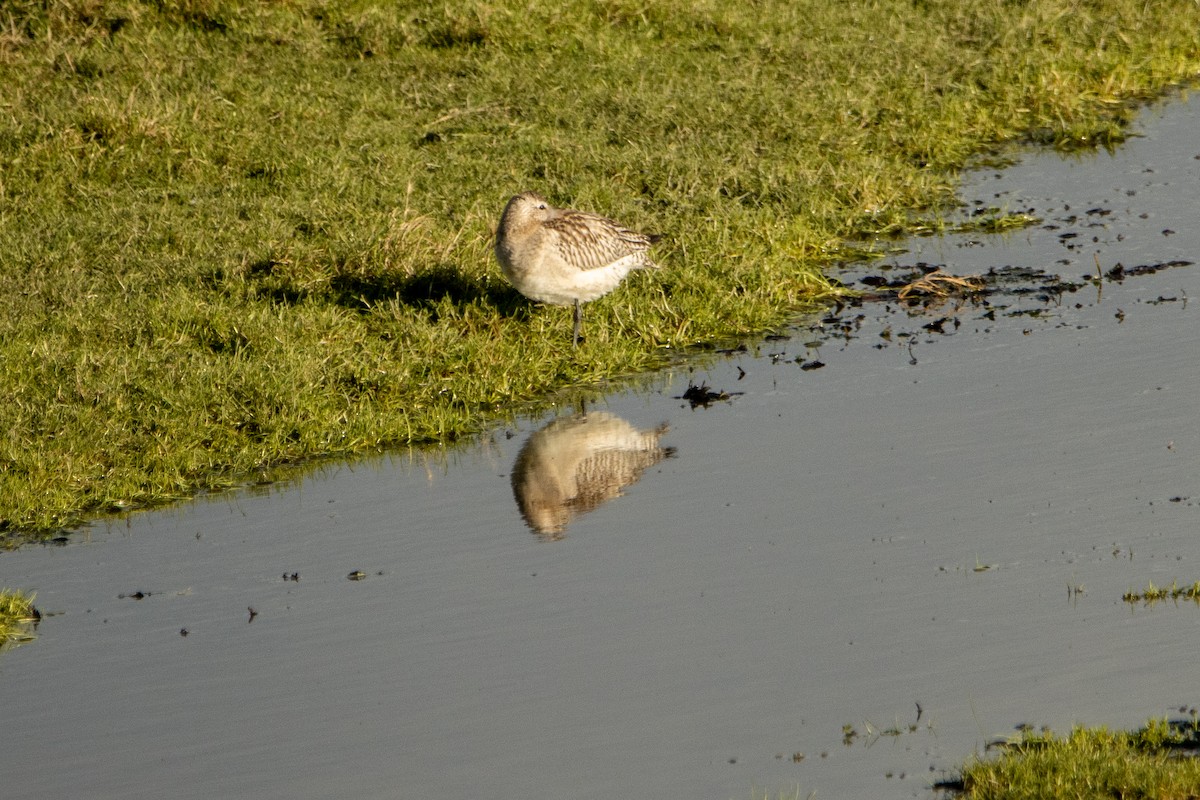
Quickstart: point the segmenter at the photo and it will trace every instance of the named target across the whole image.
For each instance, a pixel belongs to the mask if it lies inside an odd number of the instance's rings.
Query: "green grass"
[[[1131,590],[1125,593],[1122,598],[1126,602],[1132,605],[1141,602],[1148,606],[1167,600],[1179,601],[1180,599],[1191,600],[1200,606],[1200,580],[1189,586],[1179,586],[1177,581],[1173,581],[1171,587],[1158,587],[1150,580],[1145,590],[1141,593]]]
[[[958,172],[974,158],[1018,140],[1085,148],[1120,143],[1137,102],[1200,73],[1200,6],[1192,0],[881,0],[831,3],[824,0],[497,0],[456,3],[190,0],[10,0],[0,6],[0,372],[7,400],[0,408],[0,535],[45,533],[103,513],[143,507],[247,481],[283,465],[408,443],[454,440],[563,387],[591,386],[660,365],[696,345],[768,329],[837,292],[821,271],[841,257],[873,252],[872,237],[941,229],[963,221],[953,206]],[[504,283],[491,255],[492,228],[508,196],[525,188],[666,236],[654,254],[666,269],[636,276],[621,290],[586,307],[584,346],[571,351],[569,310],[533,307]]]
[[[0,589],[0,648],[10,644],[18,644],[29,640],[33,637],[29,625],[39,617],[33,605],[34,595],[6,589]]]
[[[973,761],[964,768],[957,793],[966,800],[1110,800],[1114,798],[1142,798],[1146,800],[1178,800],[1200,797],[1200,763],[1194,756],[1200,744],[1200,731],[1194,719],[1189,721],[1152,720],[1144,729],[1134,732],[1111,732],[1104,728],[1078,728],[1062,738],[1051,733],[1024,733],[1019,740],[1006,746],[998,759]]]

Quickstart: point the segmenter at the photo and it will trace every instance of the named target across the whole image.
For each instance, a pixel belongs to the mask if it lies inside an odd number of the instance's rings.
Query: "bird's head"
[[[501,228],[509,231],[518,230],[546,221],[554,216],[555,210],[545,199],[535,192],[526,192],[513,196],[509,201],[502,215],[500,223]]]

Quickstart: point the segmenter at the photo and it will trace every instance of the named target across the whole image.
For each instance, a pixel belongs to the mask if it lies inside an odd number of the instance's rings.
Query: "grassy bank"
[[[276,465],[400,443],[455,439],[560,386],[588,384],[653,366],[688,346],[773,326],[831,291],[820,270],[847,253],[846,242],[938,220],[952,204],[956,173],[974,154],[1019,138],[1071,147],[1119,142],[1135,101],[1200,72],[1200,6],[1192,0],[1029,0],[800,1],[508,0],[454,4],[211,0],[13,0],[0,6],[0,372],[7,393],[0,414],[0,534],[52,530],[100,513],[149,505],[246,480]],[[587,307],[584,346],[571,351],[569,311],[532,307],[504,283],[490,253],[492,228],[508,195],[525,188],[666,235],[655,256],[666,267]]]
[[[0,588],[0,649],[9,643],[26,641],[32,637],[30,626],[40,616],[33,605],[33,596],[17,591]]]
[[[1200,763],[1194,756],[1200,745],[1200,730],[1194,720],[1185,722],[1153,721],[1137,732],[1111,732],[1103,728],[1078,728],[1062,738],[1049,733],[1028,733],[1005,748],[999,759],[975,761],[964,768],[961,782],[953,786],[964,800],[1100,800],[1124,797],[1169,800],[1200,797]]]

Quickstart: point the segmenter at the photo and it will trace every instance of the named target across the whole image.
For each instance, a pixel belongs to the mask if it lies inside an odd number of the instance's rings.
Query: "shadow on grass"
[[[254,296],[284,305],[293,305],[310,301],[325,302],[361,313],[382,304],[394,302],[430,313],[434,321],[443,314],[448,304],[459,311],[471,306],[494,311],[504,317],[525,318],[533,304],[508,285],[498,281],[490,283],[466,276],[452,265],[444,264],[431,267],[415,274],[404,274],[397,272],[336,271],[332,276],[314,281],[292,271],[285,262],[272,259],[264,259],[247,264],[240,272],[240,280],[248,284]],[[228,278],[222,271],[208,279],[209,286],[219,286]]]
[[[363,310],[382,302],[396,301],[411,307],[424,309],[436,316],[446,300],[458,309],[473,306],[493,309],[504,317],[524,317],[532,304],[511,287],[487,285],[477,280],[466,277],[451,266],[438,266],[413,276],[390,275],[364,275],[344,274],[336,276],[329,283],[334,302],[347,308]]]

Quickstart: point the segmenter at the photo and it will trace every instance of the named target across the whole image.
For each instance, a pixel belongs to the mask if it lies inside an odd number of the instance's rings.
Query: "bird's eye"
[[[540,210],[545,210],[548,206],[544,203],[538,203],[536,207]]]

